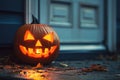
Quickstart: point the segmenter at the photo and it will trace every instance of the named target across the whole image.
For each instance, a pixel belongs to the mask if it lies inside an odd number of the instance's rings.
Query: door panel
[[[61,43],[100,43],[104,40],[103,35],[103,4],[103,0],[51,0],[48,9],[47,8],[49,15],[48,13],[48,18],[49,20],[45,22],[49,24],[55,29],[59,36],[61,41]],[[44,12],[39,12],[42,14],[44,14]],[[41,18],[40,20],[42,20]]]

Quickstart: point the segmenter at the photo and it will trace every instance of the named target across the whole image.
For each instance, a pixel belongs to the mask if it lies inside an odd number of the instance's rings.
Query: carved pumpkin
[[[51,63],[54,59],[55,60],[58,55],[59,49],[59,39],[56,33],[50,26],[43,24],[26,24],[22,26],[18,29],[18,30],[15,37],[15,43],[14,41],[15,45],[14,47],[15,51],[15,56],[17,56],[22,62],[31,63],[33,64],[36,63],[47,64]]]

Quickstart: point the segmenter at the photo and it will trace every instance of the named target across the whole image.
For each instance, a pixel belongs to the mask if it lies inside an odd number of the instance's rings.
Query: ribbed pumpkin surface
[[[58,55],[59,49],[59,40],[58,36],[54,30],[49,26],[44,24],[26,24],[22,26],[21,26],[18,30],[15,37],[14,46],[15,56],[20,60],[23,62],[35,64],[40,62],[42,64],[48,64],[52,62],[54,60],[55,60]]]

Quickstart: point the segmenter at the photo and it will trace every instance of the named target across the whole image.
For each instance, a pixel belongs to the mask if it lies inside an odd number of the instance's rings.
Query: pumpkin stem
[[[31,24],[39,24],[38,20],[37,19],[33,14],[32,17],[33,20]]]

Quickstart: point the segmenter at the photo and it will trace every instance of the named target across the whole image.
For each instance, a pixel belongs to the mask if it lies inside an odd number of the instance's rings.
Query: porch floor
[[[49,65],[45,66],[42,66],[39,62],[37,65],[33,66],[34,65],[18,64],[13,62],[9,59],[10,58],[6,56],[4,57],[0,57],[0,80],[120,80],[120,59],[114,60],[108,60],[104,59],[98,60],[90,60],[72,61],[55,61]],[[95,68],[93,69],[94,66],[97,66],[95,65],[99,66],[97,70]],[[101,65],[101,69],[100,67]]]

